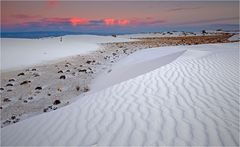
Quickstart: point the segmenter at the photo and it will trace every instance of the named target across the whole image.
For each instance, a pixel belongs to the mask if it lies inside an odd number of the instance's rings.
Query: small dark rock
[[[7,125],[11,123],[11,121],[9,120],[7,120],[2,123],[5,125]]]
[[[62,89],[60,88],[56,89],[60,92],[62,92]]]
[[[77,70],[80,72],[87,72],[87,70],[85,69],[80,70],[82,69]]]
[[[68,72],[70,72],[70,70],[65,71]]]
[[[59,73],[63,73],[63,71],[61,70],[59,71],[57,72]]]
[[[51,96],[51,94],[49,93],[46,95]]]
[[[34,97],[29,97],[28,100],[32,100],[33,98]]]
[[[32,71],[36,71],[35,67],[33,70],[32,68]]]
[[[13,86],[13,84],[9,83],[5,86]]]
[[[9,82],[11,82],[15,81],[15,79],[9,79]]]
[[[89,88],[88,87],[84,87],[83,92],[85,92],[89,91]]]
[[[5,98],[4,97],[3,102],[9,102],[12,101],[8,98]]]
[[[15,123],[19,122],[20,119],[18,117],[17,119],[12,122]]]
[[[85,63],[89,64],[93,61],[88,61]]]
[[[3,89],[5,88],[0,88],[1,91],[5,90]]]
[[[48,108],[44,108],[43,111],[43,112],[47,112]]]
[[[66,67],[68,67],[67,63],[65,66]]]
[[[53,104],[56,105],[60,104],[62,102],[59,100],[55,100]]]
[[[1,109],[3,109],[1,105],[0,108]]]
[[[8,88],[7,92],[11,92],[13,90],[9,89]]]
[[[116,53],[112,53],[113,56],[118,55]]]
[[[26,74],[23,73],[19,73],[18,76],[22,76]]]
[[[21,83],[19,84],[22,85],[27,84],[32,82],[30,81],[24,81]]]
[[[65,75],[61,75],[60,78],[61,79],[66,79],[66,76]]]
[[[76,90],[79,91],[80,90],[80,86],[76,86]]]
[[[33,73],[33,76],[36,77],[41,76],[37,73]]]
[[[26,103],[29,101],[25,100],[22,102]]]
[[[13,120],[17,117],[13,115],[11,118]]]
[[[42,88],[43,87],[39,86],[34,89],[36,90],[42,90]]]

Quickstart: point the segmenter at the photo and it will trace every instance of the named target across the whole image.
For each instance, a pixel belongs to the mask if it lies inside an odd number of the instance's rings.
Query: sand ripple
[[[239,85],[239,54],[238,43],[233,44],[213,45],[208,45],[209,50],[203,50],[206,46],[198,49],[190,48],[176,60],[155,70],[88,96],[80,98],[77,102],[58,110],[37,116],[2,129],[2,145],[61,145],[65,146],[74,145],[137,145],[157,146],[164,145],[186,145],[190,146],[197,145],[212,145],[239,146]],[[211,50],[215,48],[220,48],[216,51]]]

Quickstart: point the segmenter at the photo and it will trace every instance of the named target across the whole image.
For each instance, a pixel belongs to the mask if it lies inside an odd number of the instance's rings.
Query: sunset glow
[[[208,1],[200,2],[165,2],[161,1],[149,2],[126,2],[95,2],[69,1],[47,0],[45,1],[5,1],[1,2],[2,7],[1,22],[2,31],[6,32],[25,31],[57,31],[61,30],[68,31],[86,31],[103,32],[110,31],[114,32],[119,30],[123,31],[124,28],[127,32],[132,30],[131,27],[134,27],[134,31],[154,31],[174,29],[190,29],[217,26],[222,27],[235,25],[236,27],[239,23],[238,2],[206,2]]]

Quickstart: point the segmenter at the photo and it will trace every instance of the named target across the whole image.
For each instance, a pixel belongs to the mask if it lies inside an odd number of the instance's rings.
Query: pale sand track
[[[63,108],[28,119],[1,129],[2,137],[2,145],[21,145],[25,146],[30,145],[34,146],[39,145],[61,145],[65,146],[76,145],[145,145],[214,145],[239,146],[239,43],[230,43],[228,44],[202,45],[186,47],[187,51],[174,61],[155,70],[85,97],[79,98],[79,100]]]

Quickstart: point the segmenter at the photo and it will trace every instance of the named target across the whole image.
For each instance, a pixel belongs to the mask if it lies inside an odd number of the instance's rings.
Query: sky
[[[181,1],[174,1],[170,2],[164,1],[130,1],[119,1],[115,2],[111,1],[90,1],[86,2],[80,1],[68,1],[48,0],[44,1],[1,1],[1,32],[21,32],[44,31],[68,31],[88,33],[95,32],[116,32],[114,33],[123,32],[150,32],[166,30],[174,30],[203,29],[207,27],[217,28],[232,27],[237,30],[239,21],[239,1],[234,1],[223,2],[219,1],[212,2],[206,1],[199,2]]]

